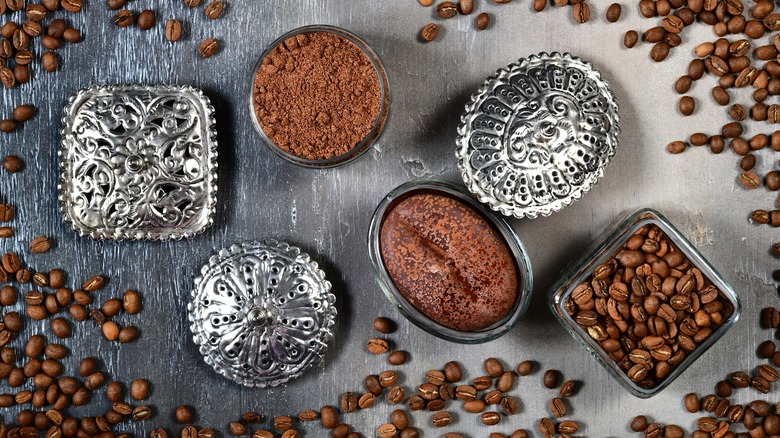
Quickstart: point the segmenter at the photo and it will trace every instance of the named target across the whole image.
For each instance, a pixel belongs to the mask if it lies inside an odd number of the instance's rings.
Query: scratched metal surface
[[[384,358],[367,354],[364,347],[374,316],[387,315],[399,321],[399,330],[390,337],[397,346],[411,352],[411,362],[400,368],[404,386],[410,391],[421,382],[424,372],[455,358],[465,366],[467,379],[481,375],[480,363],[494,355],[512,366],[529,358],[585,383],[571,403],[571,418],[585,422],[584,436],[629,436],[628,420],[640,413],[690,429],[697,416],[682,413],[681,396],[690,391],[707,393],[729,372],[756,366],[755,345],[772,336],[755,322],[760,307],[778,302],[772,272],[779,265],[767,250],[780,237],[774,229],[749,225],[746,218],[752,209],[772,207],[775,196],[763,189],[747,192],[737,184],[737,159],[728,152],[716,157],[701,148],[676,157],[665,153],[665,144],[700,129],[710,133],[725,120],[724,109],[715,108],[708,93],[712,84],[697,83],[692,91],[700,108],[686,120],[677,115],[672,83],[685,70],[695,44],[712,38],[711,30],[700,27],[684,32],[686,42],[661,65],[650,62],[645,45],[629,51],[621,47],[622,35],[628,29],[646,30],[656,22],[639,18],[635,5],[624,2],[623,19],[611,25],[602,17],[606,6],[594,1],[592,22],[575,26],[567,9],[552,8],[535,15],[526,0],[501,6],[480,0],[477,9],[494,14],[491,29],[476,34],[472,17],[448,20],[438,41],[423,46],[415,35],[435,14],[411,1],[231,1],[222,19],[208,23],[200,10],[188,10],[178,1],[135,0],[131,8],[156,7],[161,23],[150,32],[116,28],[102,1],[91,1],[84,12],[66,17],[85,34],[85,42],[61,48],[62,69],[54,75],[35,70],[33,82],[17,90],[2,90],[3,115],[16,103],[33,102],[40,113],[17,132],[0,138],[2,153],[18,153],[28,163],[24,173],[0,175],[0,196],[17,207],[17,238],[0,243],[3,251],[18,250],[30,265],[42,270],[64,266],[76,284],[95,273],[105,273],[111,281],[96,295],[100,302],[130,287],[142,291],[145,309],[139,317],[122,316],[119,322],[139,324],[143,336],[134,344],[118,346],[107,342],[91,324],[75,324],[66,372],[73,373],[77,357],[99,355],[110,377],[127,382],[138,377],[150,377],[155,388],[148,402],[156,407],[155,418],[139,424],[122,424],[117,428],[146,436],[154,426],[179,434],[171,413],[182,402],[196,407],[196,424],[226,430],[227,424],[248,409],[263,413],[265,428],[274,416],[336,403],[343,390],[361,391],[363,376],[388,368]],[[530,251],[536,286],[531,309],[514,331],[499,340],[479,346],[454,345],[431,336],[404,321],[379,291],[366,256],[366,233],[373,209],[390,188],[418,176],[458,179],[454,149],[455,129],[465,101],[485,77],[517,58],[542,51],[569,51],[592,62],[610,82],[621,105],[621,136],[617,154],[602,180],[583,199],[548,218],[511,221]],[[68,97],[84,86],[125,83],[186,83],[204,89],[216,108],[219,137],[219,202],[214,226],[192,240],[177,242],[97,242],[78,237],[61,219],[56,199],[57,159],[61,111]],[[617,214],[651,206],[668,216],[738,291],[745,306],[742,320],[672,386],[651,400],[637,400],[624,390],[560,327],[546,307],[545,295],[565,264],[577,256]],[[190,337],[184,314],[194,276],[216,250],[245,239],[275,237],[300,246],[322,264],[334,286],[339,310],[335,338],[323,364],[296,381],[275,389],[245,389],[219,376],[204,364]],[[264,47],[285,31],[315,22],[341,26],[364,38],[380,56],[391,79],[393,103],[388,127],[373,151],[351,165],[333,170],[308,170],[285,163],[260,144],[247,112],[250,72]],[[411,422],[431,437],[455,430],[475,438],[535,425],[554,393],[541,387],[540,373],[522,379],[513,393],[521,399],[521,412],[489,430],[452,403],[456,423],[444,430],[432,430],[429,413],[415,412]],[[342,419],[369,437],[393,410],[384,400],[369,411],[350,414]],[[173,15],[188,23],[186,40],[176,44],[163,43],[163,21]],[[195,54],[196,43],[213,35],[224,44],[218,55],[205,61]],[[47,254],[30,256],[26,243],[38,234],[53,236],[56,248]],[[79,413],[97,415],[109,407],[102,395]],[[760,151],[759,166],[766,171],[774,161],[771,151]],[[23,337],[49,330],[44,323],[27,324]],[[327,436],[316,424],[303,426],[306,436]],[[744,389],[734,398],[744,403],[758,394]],[[17,410],[0,411],[4,421],[11,421]],[[0,392],[10,391],[3,381]]]

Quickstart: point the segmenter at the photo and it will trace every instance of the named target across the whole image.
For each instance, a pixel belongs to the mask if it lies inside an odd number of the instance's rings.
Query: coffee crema
[[[386,270],[400,293],[412,306],[434,322],[458,331],[480,331],[497,323],[508,315],[519,298],[518,287],[520,281],[515,262],[505,241],[484,217],[464,203],[450,197],[437,194],[417,194],[400,201],[386,215],[380,230],[380,249]]]

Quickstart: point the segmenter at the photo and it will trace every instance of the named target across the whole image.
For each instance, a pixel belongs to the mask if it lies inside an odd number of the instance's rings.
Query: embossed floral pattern
[[[212,127],[211,109],[205,96],[190,87],[132,87],[94,88],[83,91],[73,98],[64,118],[65,128],[63,134],[61,197],[64,214],[82,234],[98,237],[166,239],[189,236],[201,231],[211,222],[215,191],[216,143]]]

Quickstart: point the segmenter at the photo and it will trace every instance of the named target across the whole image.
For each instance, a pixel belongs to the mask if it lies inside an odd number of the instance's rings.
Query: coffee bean
[[[450,1],[443,1],[437,5],[436,9],[436,13],[439,18],[446,19],[454,17],[457,13],[457,8],[456,4]]]
[[[5,120],[0,121],[0,131],[7,133],[9,133],[15,131],[17,127],[17,125],[15,121],[9,119],[5,119]]]
[[[201,0],[184,0],[185,5],[186,5],[191,8],[193,8],[198,6],[201,4]]]
[[[504,367],[502,363],[497,359],[493,358],[488,358],[484,363],[484,369],[487,374],[492,377],[497,377],[501,376],[504,372]]]
[[[367,347],[368,351],[374,354],[384,354],[389,350],[389,346],[388,342],[382,339],[374,338],[370,338],[367,343]]]
[[[514,386],[515,380],[515,374],[511,371],[505,371],[500,377],[496,384],[496,389],[502,392],[507,392],[511,390]]]
[[[447,382],[452,383],[459,382],[462,378],[462,371],[460,365],[454,361],[450,361],[445,364],[444,369],[445,378]]]
[[[24,164],[22,160],[18,157],[14,155],[9,155],[3,158],[3,168],[10,173],[16,173],[20,171],[24,168]],[[13,272],[9,271],[9,273],[14,273]]]
[[[668,15],[663,18],[662,23],[662,27],[668,32],[677,34],[681,32],[685,26],[681,19],[674,15]]]
[[[84,379],[84,388],[91,391],[97,389],[105,382],[105,377],[102,373],[98,371],[91,374]]]
[[[486,412],[482,413],[481,418],[482,423],[486,425],[491,426],[495,425],[499,423],[501,418],[499,414],[496,412]]]
[[[652,47],[650,54],[651,59],[656,62],[661,62],[666,59],[670,51],[670,47],[668,43],[664,42],[658,42]]]
[[[561,398],[555,398],[550,401],[549,406],[550,411],[555,417],[560,418],[566,416],[567,412],[566,406]]]
[[[503,394],[498,390],[495,390],[488,392],[484,397],[485,402],[490,405],[494,405],[500,403],[503,397]]]
[[[462,385],[455,388],[455,395],[458,399],[466,401],[472,400],[476,399],[477,395],[477,390],[472,386],[466,385]]]
[[[622,10],[622,6],[618,3],[612,3],[608,8],[606,12],[605,16],[608,22],[613,23],[619,20]]]
[[[320,411],[320,417],[322,425],[327,429],[334,429],[338,424],[338,415],[334,407],[330,406],[323,406]]]
[[[388,355],[388,363],[397,366],[405,364],[407,360],[408,353],[402,350],[398,350],[393,352]]]
[[[298,419],[301,421],[307,421],[305,422],[317,420],[316,419],[320,416],[319,415],[316,411],[309,409],[307,410],[301,411],[298,415]]]
[[[638,41],[639,37],[637,32],[634,30],[630,30],[625,33],[624,38],[624,46],[629,49],[634,47]]]
[[[780,327],[780,310],[774,307],[768,307],[761,310],[761,326],[765,328],[776,328]],[[760,212],[767,213],[762,210],[757,210],[754,214],[756,217],[756,212]],[[767,222],[763,222],[755,221],[761,223],[769,223]]]
[[[690,90],[692,84],[692,80],[690,76],[684,75],[679,78],[675,83],[675,91],[679,94],[684,94]]]
[[[433,425],[438,428],[447,426],[452,423],[453,417],[452,419],[452,414],[446,411],[440,411],[433,415],[432,422]]]
[[[120,9],[126,6],[127,2],[127,0],[106,0],[106,4],[109,9],[116,10]]]
[[[356,411],[358,406],[357,407],[358,398],[357,394],[351,392],[347,392],[341,395],[341,410],[345,413],[350,413]]]
[[[553,422],[548,418],[543,418],[538,421],[537,426],[541,434],[545,438],[553,438],[555,435],[555,428]]]
[[[584,23],[589,21],[590,17],[590,8],[587,2],[581,1],[573,6],[573,10],[572,12],[575,23]]]
[[[49,72],[53,72],[57,70],[59,66],[59,60],[57,56],[54,52],[48,51],[42,55],[42,64],[45,71]]]
[[[775,342],[771,340],[767,340],[760,344],[758,349],[760,357],[768,359],[772,357],[776,350],[776,346]],[[777,247],[780,248],[780,246]]]
[[[472,13],[474,9],[474,0],[459,0],[458,3],[459,8],[459,12],[463,15],[468,15]]]
[[[289,430],[292,426],[292,418],[286,415],[282,415],[274,418],[273,422],[274,428],[280,431],[284,431]]]
[[[732,388],[728,381],[722,380],[723,381],[719,381],[716,385],[716,394],[720,397],[730,397],[732,393]]]
[[[413,396],[408,399],[407,403],[410,409],[414,411],[423,409],[425,406],[425,400],[423,399],[419,396]]]
[[[30,119],[35,115],[36,111],[35,107],[30,104],[23,104],[15,107],[13,111],[13,118],[18,122],[22,122],[26,121]]]
[[[695,107],[695,102],[693,98],[689,96],[683,96],[679,102],[679,109],[680,113],[686,116],[693,114]]]
[[[384,388],[387,388],[393,386],[397,383],[398,379],[397,372],[390,370],[380,373],[379,378],[380,385]]]
[[[131,397],[136,400],[144,400],[148,397],[150,389],[150,383],[145,379],[136,379],[131,383],[130,392]]]
[[[78,43],[82,41],[82,36],[80,31],[76,29],[71,28],[67,28],[63,33],[63,39],[68,42],[74,44]]]
[[[550,389],[557,388],[559,381],[559,372],[555,370],[547,370],[544,374],[543,379],[543,383],[546,388]]]
[[[760,185],[760,178],[756,174],[751,171],[746,171],[739,175],[739,180],[745,188],[750,189],[757,189]]]
[[[769,383],[765,378],[761,377],[753,377],[751,380],[751,386],[758,391],[764,394],[766,394],[770,391],[771,387]]]
[[[491,20],[490,15],[484,12],[481,12],[476,18],[475,24],[477,29],[480,30],[484,30],[488,28],[490,24]]]
[[[434,23],[430,23],[425,26],[421,29],[420,36],[421,40],[425,42],[429,42],[435,40],[438,36],[440,31],[439,26]]]
[[[83,0],[61,0],[61,4],[62,8],[70,12],[80,12],[83,7]]]
[[[380,333],[384,334],[388,334],[393,332],[396,330],[396,326],[394,322],[388,318],[383,317],[379,317],[374,320],[373,325],[374,329]]]
[[[770,383],[778,380],[778,371],[773,367],[769,365],[764,364],[757,366],[757,371],[760,376]]]
[[[374,405],[375,399],[375,395],[369,392],[369,393],[362,394],[358,400],[357,404],[360,409],[365,409],[369,408]]]
[[[142,11],[138,16],[137,23],[139,28],[143,31],[149,30],[156,25],[156,20],[157,20],[155,12],[147,9]]]
[[[217,52],[219,48],[219,44],[217,40],[213,38],[207,38],[199,45],[198,50],[200,54],[203,58],[208,58],[212,56]]]
[[[688,393],[684,398],[684,405],[686,410],[691,413],[695,413],[699,411],[700,407],[700,404],[698,395],[694,393]]]
[[[120,10],[114,17],[114,22],[116,26],[121,27],[127,27],[133,24],[135,18],[133,12],[126,10]]]
[[[377,430],[377,436],[381,438],[386,438],[393,437],[397,436],[398,429],[395,425],[391,424],[385,424],[380,426]]]
[[[730,102],[730,96],[728,92],[721,86],[717,86],[712,89],[711,93],[713,98],[715,102],[722,106],[728,105]]]
[[[394,410],[391,414],[391,422],[398,430],[402,430],[407,428],[409,424],[409,420],[407,415],[405,411],[401,410]]]

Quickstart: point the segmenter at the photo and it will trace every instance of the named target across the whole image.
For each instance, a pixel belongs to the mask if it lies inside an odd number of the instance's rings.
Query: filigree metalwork
[[[197,279],[188,308],[190,327],[197,345],[206,362],[222,375],[243,385],[251,387],[275,386],[298,377],[308,368],[318,363],[324,355],[331,337],[336,314],[335,297],[330,291],[331,285],[316,263],[298,249],[283,242],[269,240],[248,242],[224,249],[210,259]]]
[[[93,87],[81,91],[70,99],[63,116],[62,146],[60,152],[61,179],[59,183],[61,210],[66,220],[81,234],[95,238],[168,240],[194,236],[211,224],[216,200],[217,145],[213,109],[207,97],[201,91],[189,86],[130,86]]]
[[[546,216],[578,199],[597,182],[616,150],[619,127],[618,105],[606,82],[590,64],[569,54],[544,53],[514,62],[487,79],[467,105],[458,130],[458,158],[462,176],[470,191],[494,210],[520,218]]]

